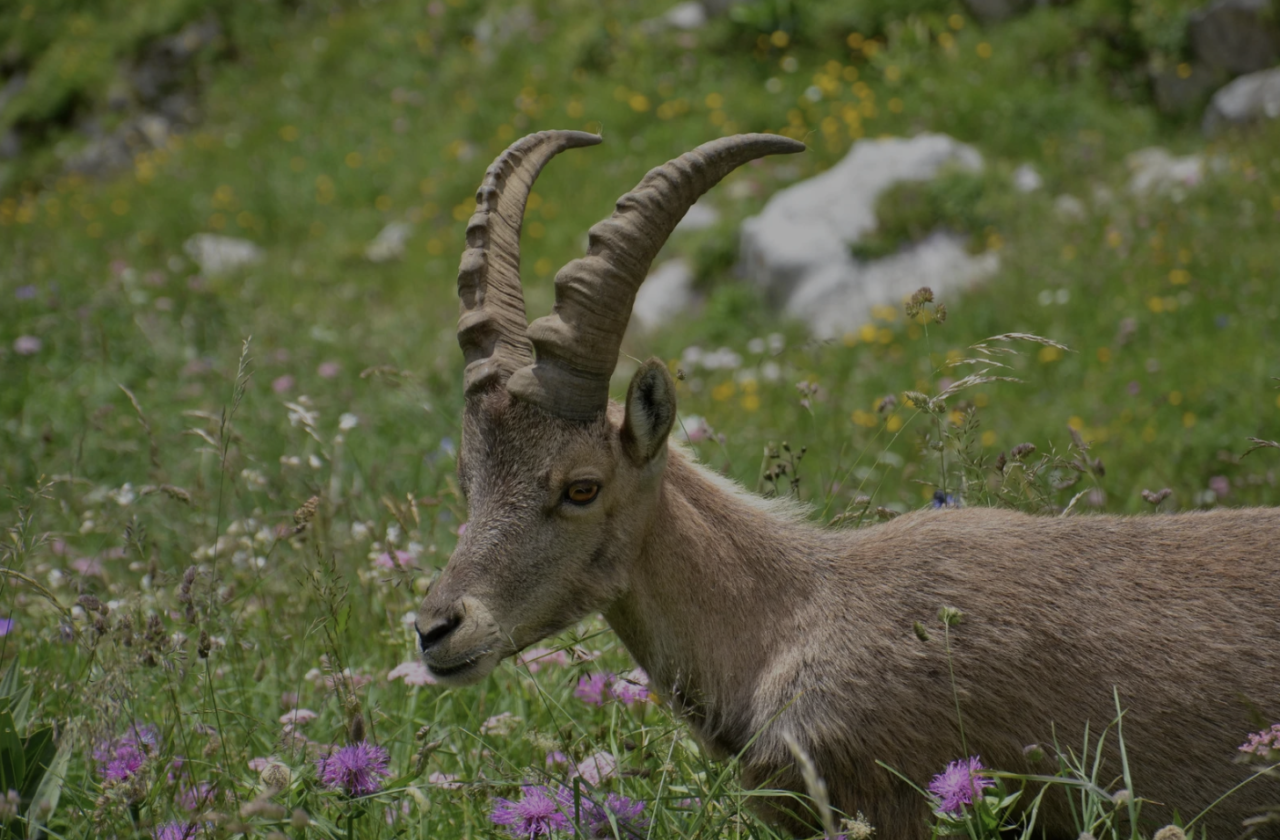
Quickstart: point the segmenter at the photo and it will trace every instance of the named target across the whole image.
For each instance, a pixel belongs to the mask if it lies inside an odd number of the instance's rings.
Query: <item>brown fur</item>
[[[1095,737],[1114,717],[1113,687],[1125,708],[1124,731],[1137,794],[1160,803],[1143,806],[1148,829],[1168,822],[1174,807],[1187,819],[1248,774],[1232,760],[1248,732],[1280,719],[1279,509],[1225,510],[1139,517],[1085,516],[1046,518],[987,508],[916,512],[875,527],[828,531],[809,524],[798,509],[752,496],[664,442],[675,410],[672,392],[633,385],[627,401],[593,423],[566,422],[496,390],[468,401],[459,469],[471,508],[470,526],[418,614],[425,662],[450,683],[480,680],[504,658],[600,609],[664,700],[685,716],[702,743],[718,756],[742,755],[745,784],[803,791],[803,782],[783,738],[788,732],[812,756],[838,810],[865,813],[881,840],[917,840],[928,836],[926,801],[875,763],[884,760],[921,786],[962,753],[948,665],[936,616],[944,604],[964,611],[964,622],[952,632],[952,656],[969,751],[1000,770],[1042,772],[1052,768],[1029,766],[1022,749],[1033,742],[1081,751],[1085,723]],[[1225,802],[1207,819],[1211,838],[1234,838],[1244,817],[1280,800],[1276,780],[1260,780]],[[599,498],[588,507],[566,506],[563,488],[585,477],[600,483]],[[1052,835],[1067,836],[1071,826],[1060,798],[1048,800],[1042,822]],[[810,823],[773,808],[769,816],[794,831]],[[651,362],[636,375],[636,382],[671,381]],[[1121,772],[1114,747],[1101,778],[1108,784]],[[935,629],[923,642],[912,629],[917,620]]]

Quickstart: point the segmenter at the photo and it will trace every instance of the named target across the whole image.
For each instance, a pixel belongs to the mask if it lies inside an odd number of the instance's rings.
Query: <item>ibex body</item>
[[[1195,813],[1246,774],[1231,760],[1248,731],[1280,717],[1280,605],[1272,592],[1280,575],[1280,510],[1258,509],[1143,517],[1038,518],[990,508],[920,512],[862,530],[822,530],[786,503],[759,499],[698,464],[667,440],[675,417],[674,385],[661,363],[648,362],[635,374],[624,405],[608,401],[608,384],[636,290],[659,247],[693,201],[734,167],[756,156],[802,149],[784,138],[756,135],[714,141],[654,171],[592,233],[587,256],[559,272],[555,312],[526,328],[518,275],[518,238],[525,197],[540,168],[558,151],[599,140],[577,132],[545,132],[519,141],[492,166],[479,193],[459,280],[463,311],[458,334],[468,363],[459,476],[470,507],[469,527],[417,615],[423,660],[443,682],[468,683],[484,677],[504,658],[600,610],[666,701],[684,715],[705,746],[722,755],[741,755],[747,785],[804,791],[788,739],[810,754],[838,810],[866,815],[884,840],[927,837],[927,802],[875,762],[884,761],[920,784],[962,753],[950,672],[954,670],[968,750],[1000,770],[1029,770],[1023,747],[1056,736],[1061,747],[1080,750],[1086,722],[1095,737],[1114,717],[1113,688],[1120,696],[1135,785],[1154,820]],[[1242,818],[1280,795],[1275,784],[1249,786],[1210,817],[1211,837],[1234,837]],[[951,640],[951,663],[939,639],[924,642],[913,628],[947,605],[967,616]],[[1042,823],[1052,835],[1071,831],[1061,800],[1051,800]],[[779,800],[770,816],[798,832],[807,822],[791,801]],[[1113,748],[1106,773],[1120,772]]]

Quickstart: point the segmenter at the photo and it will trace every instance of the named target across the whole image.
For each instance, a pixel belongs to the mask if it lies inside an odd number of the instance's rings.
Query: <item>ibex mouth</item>
[[[442,662],[433,661],[429,657],[424,657],[425,664],[433,677],[445,684],[462,685],[477,682],[485,677],[492,669],[490,651],[485,648],[462,656],[450,657]]]

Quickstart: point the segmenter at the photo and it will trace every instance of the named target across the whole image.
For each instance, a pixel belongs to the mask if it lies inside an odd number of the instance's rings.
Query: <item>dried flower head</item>
[[[321,783],[333,790],[341,790],[350,796],[364,796],[379,792],[384,779],[390,775],[388,770],[389,754],[385,748],[364,741],[334,750],[316,761]]]
[[[1175,825],[1167,825],[1156,832],[1152,840],[1186,840],[1186,835],[1182,828]]]

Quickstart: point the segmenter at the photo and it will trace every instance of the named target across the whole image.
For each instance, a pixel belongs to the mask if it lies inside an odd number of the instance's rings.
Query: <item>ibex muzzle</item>
[[[789,741],[810,754],[839,811],[866,814],[882,840],[917,840],[928,836],[928,805],[917,792],[876,763],[883,760],[921,785],[961,753],[950,673],[954,670],[969,751],[1000,770],[1035,772],[1022,748],[1055,737],[1064,749],[1079,749],[1086,725],[1095,738],[1114,717],[1113,690],[1121,697],[1133,777],[1152,825],[1196,813],[1247,774],[1231,760],[1250,729],[1280,719],[1280,510],[1226,510],[1165,516],[1041,518],[995,509],[920,511],[872,528],[840,531],[813,528],[793,506],[753,496],[667,444],[676,409],[674,384],[661,362],[641,365],[622,405],[608,401],[608,386],[636,291],[660,247],[691,203],[734,168],[761,155],[801,151],[802,144],[778,136],[748,135],[713,141],[650,172],[591,233],[587,255],[558,272],[554,313],[527,326],[519,278],[519,233],[526,196],[539,170],[558,151],[600,141],[581,132],[542,132],[518,141],[491,166],[480,189],[459,276],[459,340],[467,363],[459,476],[470,519],[446,568],[421,605],[416,622],[425,663],[443,683],[479,681],[508,656],[600,610],[660,693],[715,754],[741,756],[746,785],[805,790]],[[1280,798],[1276,780],[1263,780],[1227,799],[1205,822],[1214,838],[1233,837],[1243,818]],[[913,632],[946,604],[966,614],[950,653]],[[1040,822],[1053,836],[1075,836],[1063,797],[1045,799]],[[764,808],[772,819],[799,832],[814,822],[793,800],[776,799]],[[1108,781],[1120,772],[1113,737],[1102,774]]]

